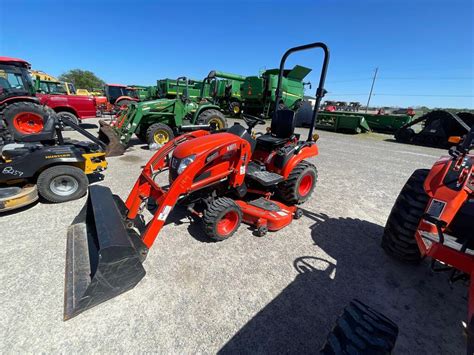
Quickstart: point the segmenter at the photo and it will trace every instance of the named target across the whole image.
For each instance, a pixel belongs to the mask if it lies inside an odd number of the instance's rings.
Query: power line
[[[460,95],[438,94],[407,94],[385,93],[374,93],[371,95],[376,96],[390,96],[411,97],[458,97],[456,98],[463,97],[474,97],[474,95]],[[330,96],[365,96],[368,94],[366,93],[353,93],[355,94],[346,93],[342,94],[329,92],[325,95]]]

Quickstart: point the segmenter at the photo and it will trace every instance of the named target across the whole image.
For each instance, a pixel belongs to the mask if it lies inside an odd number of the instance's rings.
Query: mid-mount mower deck
[[[302,215],[296,205],[308,200],[314,189],[318,174],[314,165],[305,160],[319,154],[312,127],[306,141],[299,140],[299,135],[294,133],[294,111],[279,109],[277,104],[269,132],[253,138],[251,132],[256,125],[266,123],[262,119],[251,116],[243,116],[249,128],[237,124],[225,131],[214,133],[203,130],[187,133],[171,140],[158,150],[142,171],[125,203],[116,203],[109,189],[101,186],[90,186],[87,204],[68,231],[64,320],[75,316],[83,311],[133,288],[146,275],[142,263],[170,213],[177,204],[187,207],[189,213],[201,219],[205,234],[215,240],[225,240],[232,236],[242,222],[252,225],[260,235],[283,228]],[[281,83],[286,59],[291,53],[314,48],[320,48],[325,52],[313,116],[313,124],[316,119],[319,105],[324,93],[324,84],[329,58],[329,51],[324,43],[315,43],[289,49],[281,59],[277,95],[281,96]],[[153,218],[143,227],[142,211],[151,201],[155,205]],[[158,175],[168,172],[169,186],[159,186]]]

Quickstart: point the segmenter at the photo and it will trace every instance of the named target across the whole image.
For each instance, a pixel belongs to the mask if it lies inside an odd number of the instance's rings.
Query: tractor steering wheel
[[[242,114],[242,117],[245,122],[248,126],[250,130],[254,128],[257,124],[266,124],[266,122],[264,119],[254,116],[246,114]]]

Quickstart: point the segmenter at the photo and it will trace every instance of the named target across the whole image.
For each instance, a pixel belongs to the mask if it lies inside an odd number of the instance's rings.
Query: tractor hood
[[[178,146],[173,153],[173,157],[180,159],[182,159],[191,155],[198,155],[206,153],[218,146],[227,142],[230,143],[239,140],[238,136],[228,133],[219,133],[215,134],[212,134],[189,140],[178,145]]]

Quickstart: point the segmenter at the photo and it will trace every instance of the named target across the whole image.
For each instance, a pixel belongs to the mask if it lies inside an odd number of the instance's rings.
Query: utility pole
[[[375,70],[374,74],[370,91],[366,107],[365,113],[367,113],[371,98],[375,82],[377,76],[378,68],[378,66]]]

